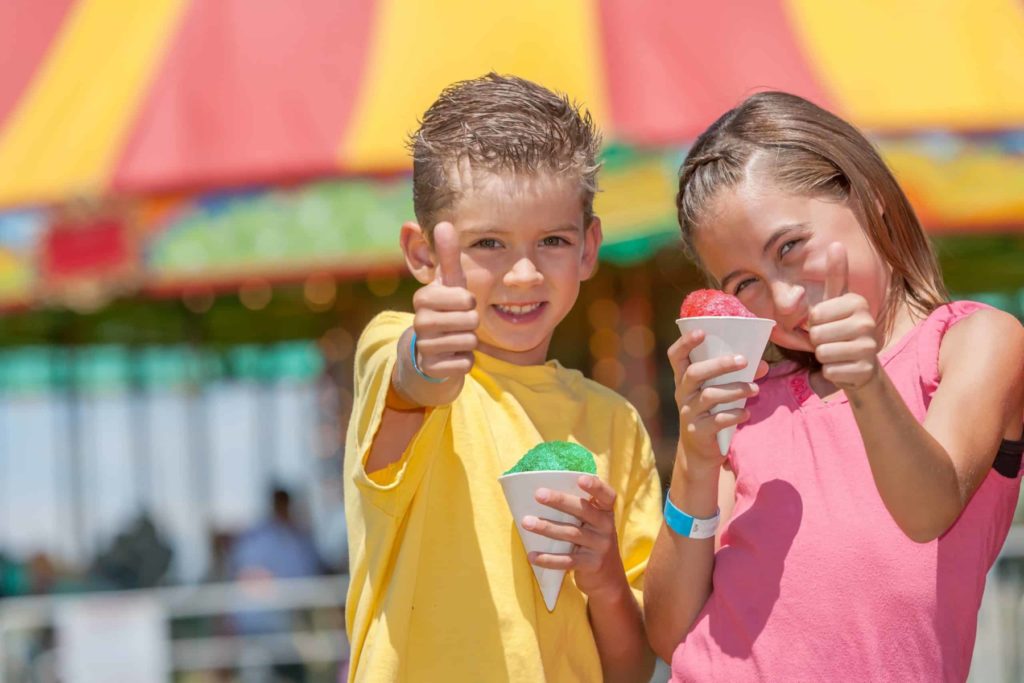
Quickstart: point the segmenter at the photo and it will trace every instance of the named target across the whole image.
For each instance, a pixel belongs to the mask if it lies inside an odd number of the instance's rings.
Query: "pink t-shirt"
[[[731,464],[737,477],[735,506],[716,556],[711,597],[672,659],[673,681],[964,681],[968,675],[985,577],[1008,533],[1022,480],[990,472],[952,529],[935,541],[920,545],[908,539],[893,521],[876,488],[854,416],[843,394],[826,403],[811,391],[806,370],[793,374],[791,366],[775,368],[761,384],[760,396],[747,403],[753,417],[734,437]],[[969,301],[942,305],[879,358],[914,416],[922,422],[938,382],[938,351],[943,334],[953,324],[984,306]]]

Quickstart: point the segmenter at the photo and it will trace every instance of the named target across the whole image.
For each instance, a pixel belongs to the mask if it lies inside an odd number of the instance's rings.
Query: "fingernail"
[[[759,392],[759,385],[752,383],[751,385],[750,383],[750,388],[751,392],[755,394]]]
[[[538,489],[536,492],[535,497],[538,502],[547,502],[550,498],[550,494],[548,490],[544,489]]]
[[[738,355],[734,356],[734,362],[738,365],[743,365],[746,363],[745,358],[741,355]]]
[[[522,526],[525,528],[530,529],[534,527],[537,522],[537,518],[533,516],[524,516],[522,520]]]

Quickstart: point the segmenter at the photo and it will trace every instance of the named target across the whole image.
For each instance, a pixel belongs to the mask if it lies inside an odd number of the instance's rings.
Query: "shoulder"
[[[952,324],[944,334],[941,342],[939,361],[942,374],[955,367],[993,364],[1004,367],[1006,371],[1019,373],[1024,357],[1024,328],[1016,318],[1006,312],[986,307],[978,307]]]
[[[396,338],[414,322],[412,313],[387,310],[376,314],[364,328],[360,336],[360,343],[373,340],[383,336],[392,336]]]
[[[383,311],[375,316],[364,328],[358,340],[356,354],[357,360],[371,354],[383,345],[394,345],[405,330],[413,324],[413,314],[394,311]]]

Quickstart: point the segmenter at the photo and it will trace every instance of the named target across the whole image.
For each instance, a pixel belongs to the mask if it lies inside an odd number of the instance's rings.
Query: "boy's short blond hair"
[[[568,98],[523,78],[490,73],[481,77],[456,83],[446,88],[425,113],[417,131],[411,135],[408,144],[413,157],[413,196],[415,213],[420,226],[429,234],[460,197],[450,178],[464,164],[484,172],[532,175],[541,172],[579,178],[584,225],[589,225],[593,216],[593,200],[597,187],[598,156],[601,138],[589,112]]]

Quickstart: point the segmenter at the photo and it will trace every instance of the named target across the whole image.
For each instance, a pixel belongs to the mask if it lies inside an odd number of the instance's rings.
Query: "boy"
[[[413,296],[414,315],[385,311],[368,324],[356,349],[355,402],[346,444],[345,481],[351,575],[347,609],[352,681],[639,681],[648,679],[654,663],[644,633],[638,595],[649,552],[660,525],[660,491],[649,440],[636,411],[620,396],[546,358],[553,330],[575,304],[581,282],[594,272],[602,232],[592,210],[599,140],[590,118],[562,97],[526,80],[492,74],[448,87],[426,113],[412,141],[415,221],[402,225],[400,242],[410,271],[424,286]],[[525,517],[523,526],[538,533],[578,544],[572,555],[526,555],[497,478],[531,447],[546,440],[575,440],[595,453],[599,477],[580,477],[586,499],[539,489],[538,501],[581,518],[581,528]],[[548,613],[529,564],[569,570],[554,610]]]

